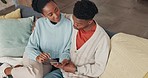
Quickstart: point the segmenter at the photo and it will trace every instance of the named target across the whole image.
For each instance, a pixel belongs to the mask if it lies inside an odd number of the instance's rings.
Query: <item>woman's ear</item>
[[[43,17],[45,17],[45,15],[43,14],[40,15]]]

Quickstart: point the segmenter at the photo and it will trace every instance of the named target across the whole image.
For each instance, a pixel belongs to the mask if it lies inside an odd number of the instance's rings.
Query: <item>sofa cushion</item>
[[[144,78],[148,78],[148,71],[145,76],[144,77]]]
[[[17,10],[16,8],[16,10],[9,13],[5,15],[0,16],[0,19],[4,19],[13,18],[11,19],[15,18],[13,19],[21,18],[21,15],[19,7]]]
[[[143,78],[148,71],[148,39],[141,38],[136,36],[122,33],[117,33],[119,34],[116,34],[112,37],[111,42],[111,51],[108,62],[107,66],[105,71],[100,78]]]
[[[3,56],[22,56],[25,48],[26,46],[31,33],[32,27],[32,25],[33,17],[31,17],[29,18],[13,19],[0,19],[0,23],[1,21],[0,26],[0,57]]]

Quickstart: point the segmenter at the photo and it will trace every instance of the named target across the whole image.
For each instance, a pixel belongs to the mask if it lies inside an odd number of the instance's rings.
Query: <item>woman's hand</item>
[[[40,63],[44,63],[49,60],[50,56],[48,53],[42,52],[41,54],[36,57],[36,60]]]

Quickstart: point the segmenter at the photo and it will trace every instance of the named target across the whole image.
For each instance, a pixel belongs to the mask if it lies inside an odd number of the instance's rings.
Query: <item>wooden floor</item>
[[[148,38],[148,0],[90,0],[94,2],[96,2],[95,3],[99,9],[99,13],[95,16],[96,21],[103,27],[113,32],[122,32],[135,35],[146,38]],[[73,6],[77,0],[55,0],[60,8],[62,12],[68,13],[72,13],[73,7]],[[0,13],[1,14],[3,14],[4,11]],[[5,11],[9,11],[8,9]]]
[[[130,34],[133,34],[141,37],[148,38],[148,0],[90,0],[94,2],[96,2],[95,3],[99,9],[100,12],[95,16],[95,18],[100,25],[105,28],[113,32],[122,32]],[[76,0],[55,0],[61,9],[62,12],[71,13],[72,13],[73,5],[75,4]]]

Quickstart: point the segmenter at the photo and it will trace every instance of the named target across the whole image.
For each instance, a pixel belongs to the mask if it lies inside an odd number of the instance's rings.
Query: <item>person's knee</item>
[[[15,78],[43,78],[43,74],[42,71],[35,68],[29,67],[20,67],[16,68],[13,68],[11,72],[12,76]]]

